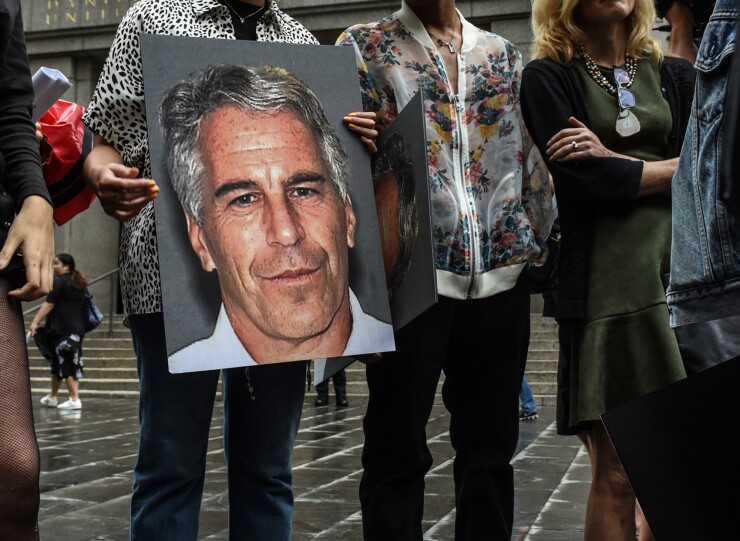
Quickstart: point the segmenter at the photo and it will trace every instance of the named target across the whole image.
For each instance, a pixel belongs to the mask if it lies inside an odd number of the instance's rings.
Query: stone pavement
[[[136,399],[85,398],[83,393],[84,410],[73,412],[34,407],[42,460],[40,528],[42,539],[53,541],[127,540],[132,470],[135,461],[138,430]],[[352,403],[349,408],[313,407],[313,396],[307,396],[294,455],[294,482],[296,498],[293,539],[297,541],[312,539],[331,541],[361,540],[361,520],[357,492],[361,471],[360,458],[363,440],[361,424],[365,403]],[[574,541],[582,538],[582,524],[590,475],[587,457],[576,439],[555,435],[553,407],[541,407],[540,420],[521,424],[520,442],[514,460],[516,487],[515,541]],[[435,462],[427,480],[424,520],[425,541],[449,541],[453,540],[454,498],[452,479],[452,451],[449,440],[447,412],[438,399],[426,430]],[[222,407],[217,403],[214,412],[200,525],[200,539],[226,540],[226,476],[221,439]]]

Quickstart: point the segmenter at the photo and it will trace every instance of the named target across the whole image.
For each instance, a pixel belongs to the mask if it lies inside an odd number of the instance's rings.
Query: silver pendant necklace
[[[622,137],[628,137],[639,132],[641,128],[639,121],[631,110],[635,103],[635,97],[629,89],[635,79],[637,63],[629,54],[625,54],[625,65],[624,69],[614,66],[614,73],[616,86],[610,83],[584,48],[582,43],[578,43],[577,49],[583,60],[588,74],[603,90],[616,97],[619,111],[614,130]]]
[[[457,21],[452,30],[449,42],[442,39],[433,34],[428,30],[427,31],[429,35],[441,45],[447,46],[451,54],[457,54],[458,50],[453,43],[455,36],[455,32],[456,26],[460,24],[460,18],[459,13],[456,12],[457,17]]]
[[[249,13],[243,16],[234,8],[228,0],[224,0],[227,6],[241,22],[241,24],[244,24],[246,20],[250,18],[256,14],[261,10],[263,6],[256,6],[256,9]]]

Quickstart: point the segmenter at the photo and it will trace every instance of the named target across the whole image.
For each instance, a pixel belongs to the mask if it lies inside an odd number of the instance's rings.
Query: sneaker
[[[57,407],[58,402],[57,398],[53,398],[49,395],[47,393],[47,395],[40,399],[40,403],[44,406],[49,407]]]
[[[522,421],[532,421],[538,419],[538,413],[536,412],[531,412],[521,411],[519,415],[519,420]]]
[[[74,401],[70,399],[62,403],[57,406],[58,409],[67,410],[78,410],[82,409],[81,400]]]

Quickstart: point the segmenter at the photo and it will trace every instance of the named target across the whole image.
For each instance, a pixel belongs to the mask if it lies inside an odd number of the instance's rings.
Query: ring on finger
[[[578,152],[579,150],[579,146],[577,142],[578,141],[572,141],[571,144],[572,147],[574,152]]]

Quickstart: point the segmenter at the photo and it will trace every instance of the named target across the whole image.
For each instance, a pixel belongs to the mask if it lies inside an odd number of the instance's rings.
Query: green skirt
[[[662,276],[669,271],[671,232],[671,211],[669,199],[661,195],[639,199],[629,210],[604,212],[595,220],[589,276],[586,316],[582,325],[575,327],[571,335],[572,343],[563,349],[571,353],[568,357],[569,396],[563,406],[568,408],[566,418],[570,434],[588,426],[604,412],[684,378],[685,372],[674,332],[670,327]]]

